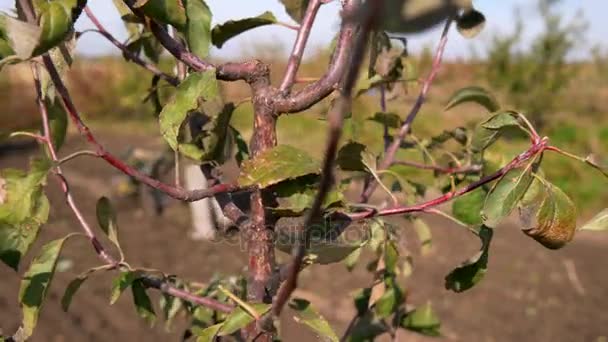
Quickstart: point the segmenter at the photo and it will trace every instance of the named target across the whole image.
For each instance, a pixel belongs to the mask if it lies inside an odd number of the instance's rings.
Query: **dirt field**
[[[478,243],[471,235],[443,220],[428,218],[433,230],[433,253],[424,257],[415,256],[415,269],[412,277],[401,282],[409,291],[408,302],[416,305],[431,300],[443,321],[442,332],[445,340],[466,341],[577,341],[604,342],[608,340],[608,274],[605,269],[608,258],[608,234],[580,234],[573,243],[559,251],[549,251],[523,235],[515,225],[505,225],[497,229],[491,250],[489,272],[480,285],[465,294],[454,294],[443,289],[444,276],[455,266],[478,251]],[[74,299],[69,313],[62,313],[59,301],[68,281],[82,270],[100,264],[87,242],[74,240],[67,247],[63,256],[74,264],[67,270],[57,274],[32,341],[123,341],[133,339],[151,341],[180,341],[186,321],[178,320],[172,333],[165,332],[160,321],[153,330],[137,317],[129,294],[125,294],[115,305],[109,306],[109,291],[114,273],[100,275],[85,283]],[[204,281],[210,278],[218,268],[222,273],[239,272],[243,264],[243,251],[235,247],[227,248],[219,244],[197,242],[188,239],[189,214],[185,206],[175,205],[161,218],[145,216],[135,203],[121,202],[117,204],[122,246],[131,265],[161,269],[191,280]],[[300,295],[312,300],[317,307],[334,325],[340,334],[354,313],[350,293],[358,286],[368,285],[371,277],[360,267],[350,275],[341,264],[314,268],[304,272]],[[109,194],[109,180],[116,172],[101,161],[85,158],[68,163],[65,168],[78,202],[90,221],[94,223],[94,207],[97,197]],[[12,333],[21,319],[17,300],[19,276],[4,265],[0,265],[0,328],[6,333]],[[45,241],[79,229],[64,203],[55,181],[50,179],[49,196],[53,205],[50,222],[44,227],[40,240]],[[154,148],[156,142],[142,136],[119,137],[105,135],[105,142],[112,152],[121,152],[128,144]],[[284,341],[314,341],[316,337],[292,321],[286,314],[282,327],[285,334]],[[27,166],[27,152],[0,156],[0,168]],[[71,137],[63,153],[84,147],[78,137]],[[427,340],[410,334],[401,334],[399,340]]]

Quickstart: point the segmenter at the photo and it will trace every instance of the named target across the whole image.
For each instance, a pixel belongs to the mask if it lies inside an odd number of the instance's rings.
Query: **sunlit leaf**
[[[458,292],[462,292],[471,288],[481,281],[485,275],[487,268],[490,244],[493,234],[493,229],[482,226],[478,233],[482,243],[480,252],[479,252],[447,275],[445,284],[446,288]]]
[[[239,185],[246,186],[257,185],[264,188],[282,181],[312,174],[318,174],[320,171],[320,163],[308,155],[307,153],[289,145],[279,145],[271,149],[265,151],[254,158],[243,162],[241,172],[238,179]]]
[[[222,323],[216,324],[206,328],[197,334],[197,337],[196,342],[211,342],[215,341],[215,338],[217,334],[221,328],[223,324],[223,321]]]
[[[369,118],[368,119],[368,120],[377,122],[385,125],[388,127],[393,128],[397,128],[401,127],[401,123],[402,121],[398,114],[392,113],[390,113],[376,112],[373,117]]]
[[[178,86],[175,94],[168,104],[164,107],[160,114],[159,119],[161,133],[165,139],[174,150],[178,148],[178,139],[180,128],[190,112],[199,108],[199,99],[203,99],[206,101],[216,100],[219,95],[219,89],[214,69],[203,72],[192,73]]]
[[[517,113],[510,111],[502,111],[493,114],[491,117],[477,125],[473,133],[470,146],[471,152],[481,152],[493,144],[500,136],[504,131],[516,127],[520,128],[522,127],[517,119],[516,120]]]
[[[229,314],[226,318],[221,328],[217,333],[218,336],[226,336],[232,334],[237,331],[245,327],[251,323],[256,319],[247,312],[240,307],[238,307]],[[260,303],[249,303],[250,306],[261,316],[267,312],[272,305]]]
[[[0,174],[0,259],[10,267],[16,270],[22,257],[28,250],[37,237],[40,226],[47,221],[49,213],[49,203],[42,190],[47,174],[51,167],[50,161],[42,159],[31,162],[29,174],[16,170],[3,170]]]
[[[68,35],[72,29],[72,1],[60,0],[55,0],[57,1],[50,2],[42,6],[42,11],[40,15],[40,21],[41,33],[39,43],[34,52],[35,55],[41,54],[60,44]]]
[[[403,301],[403,294],[401,289],[397,285],[393,283],[395,279],[392,279],[386,283],[386,288],[380,297],[375,301],[374,306],[374,311],[379,318],[385,318],[393,314],[402,303]]]
[[[96,208],[97,219],[100,227],[112,242],[120,249],[120,246],[118,236],[118,230],[116,214],[113,208],[109,199],[105,197],[103,197],[98,200]]]
[[[482,215],[484,224],[490,227],[495,227],[501,221],[510,214],[525,194],[533,180],[534,163],[530,162],[522,166],[510,170],[497,181],[492,188],[485,199]]]
[[[141,272],[135,271],[127,271],[121,273],[118,277],[114,279],[112,288],[111,293],[110,304],[114,304],[118,300],[120,296],[126,289],[132,285],[135,280],[141,277]]]
[[[21,282],[19,293],[19,300],[21,304],[23,315],[22,326],[26,337],[30,337],[37,323],[40,310],[42,307],[49,287],[53,279],[57,262],[63,245],[70,236],[64,238],[55,240],[43,246],[38,256],[34,258],[29,268],[25,273]]]
[[[608,209],[604,209],[581,227],[580,230],[599,231],[603,231],[608,230]]]
[[[205,58],[208,56],[211,43],[211,23],[212,15],[210,10],[204,0],[183,0],[186,8],[186,14],[187,18],[186,27],[186,38],[191,51],[201,58]]]
[[[423,219],[418,218],[413,221],[413,225],[421,245],[421,252],[423,256],[429,253],[432,247],[432,234],[430,228],[427,223]]]
[[[3,27],[3,35],[7,38],[3,39],[8,46],[4,46],[5,53],[9,52],[8,48],[13,51],[18,58],[25,60],[29,58],[33,55],[34,51],[40,40],[41,30],[38,26],[27,23],[3,14],[0,14],[0,26]]]
[[[279,0],[284,6],[286,11],[291,17],[294,21],[299,22],[303,19],[305,13],[308,6],[309,0]]]
[[[215,26],[212,31],[212,42],[216,47],[221,48],[228,40],[249,30],[259,27],[273,24],[277,22],[276,17],[271,12],[267,11],[255,17],[236,20],[230,20],[222,24]]]
[[[483,188],[478,188],[478,189],[457,198],[453,201],[452,208],[452,214],[459,220],[470,225],[478,225],[482,223],[481,211],[482,211],[487,193]]]
[[[427,302],[426,304],[417,308],[413,311],[408,313],[401,322],[401,326],[406,329],[430,336],[439,336],[439,330],[441,323],[439,319],[433,310],[430,302]]]
[[[50,101],[47,101],[47,107],[49,119],[49,125],[51,133],[51,139],[54,147],[57,152],[60,149],[64,143],[67,132],[68,121],[67,120],[67,115],[65,111],[58,100],[51,104]]]
[[[181,0],[147,0],[139,6],[134,6],[140,8],[144,14],[161,22],[175,27],[181,31],[185,30],[187,21],[186,12]]]
[[[303,299],[295,298],[290,301],[289,306],[296,314],[293,319],[297,322],[305,325],[321,336],[324,340],[336,342],[340,340],[325,318],[314,309],[309,301]]]
[[[490,112],[494,112],[499,110],[500,106],[498,102],[494,96],[484,88],[475,86],[470,86],[457,90],[451,97],[444,109],[446,111],[455,107],[461,104],[470,102],[478,104],[482,106]]]

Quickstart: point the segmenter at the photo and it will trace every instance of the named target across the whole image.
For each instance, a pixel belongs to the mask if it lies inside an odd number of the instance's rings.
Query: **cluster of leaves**
[[[472,130],[457,128],[428,139],[411,138],[402,144],[400,152],[417,154],[436,171],[434,181],[426,182],[409,177],[397,164],[383,170],[379,165],[384,152],[376,152],[358,140],[343,142],[336,161],[342,179],[323,203],[323,217],[318,218],[320,236],[314,234],[306,256],[306,265],[343,262],[353,270],[367,248],[373,256],[367,267],[374,275],[374,284],[356,295],[354,301],[357,313],[348,336],[349,340],[369,340],[386,333],[394,336],[399,328],[438,336],[440,323],[429,304],[413,308],[406,306],[406,291],[399,282],[411,271],[410,255],[400,243],[398,228],[377,218],[360,226],[343,218],[363,210],[382,210],[373,206],[349,203],[344,193],[347,184],[358,179],[378,182],[394,205],[423,203],[427,187],[434,186],[443,192],[442,203],[453,198],[452,219],[467,228],[481,240],[480,251],[446,276],[446,287],[457,292],[468,290],[481,280],[486,272],[493,229],[518,208],[526,233],[548,248],[559,248],[571,240],[576,229],[576,208],[567,195],[542,176],[542,156],[548,142],[540,137],[521,113],[503,109],[493,96],[482,88],[470,87],[458,91],[447,104],[446,111],[468,101],[485,107],[490,114]],[[242,166],[237,182],[242,188],[257,187],[268,197],[267,209],[278,221],[303,217],[312,206],[321,176],[321,162],[295,147],[280,145],[262,152],[250,160],[248,145],[230,122],[236,105],[222,100],[215,69],[202,72],[189,72],[164,104],[156,93],[160,131],[169,148],[196,162],[219,165],[233,158]],[[201,341],[212,341],[218,336],[235,335],[268,312],[271,306],[263,303],[247,303],[246,283],[243,277],[218,278],[201,287],[158,271],[133,268],[126,262],[120,246],[115,214],[108,199],[102,198],[97,205],[98,224],[122,257],[118,262],[89,269],[74,279],[68,286],[62,299],[63,308],[67,310],[76,292],[92,274],[113,269],[120,271],[112,286],[111,303],[115,303],[123,292],[130,288],[137,313],[151,325],[157,319],[147,288],[169,286],[236,307],[230,313],[223,313],[164,294],[159,304],[168,323],[181,311],[192,316],[191,333]],[[404,49],[395,48],[387,32],[410,33],[424,30],[448,19],[455,19],[459,32],[471,38],[483,27],[485,17],[473,8],[471,0],[437,1],[386,1],[382,24],[371,36],[368,72],[359,80],[356,91],[357,97],[379,88],[399,95],[404,84],[414,77]],[[135,12],[121,1],[114,0],[130,35],[126,50],[137,56],[143,53],[150,61],[157,62],[163,49],[148,29],[149,19],[174,29],[177,36],[185,41],[190,52],[201,58],[208,57],[211,46],[222,47],[229,39],[256,27],[278,23],[273,13],[265,12],[256,17],[229,21],[212,28],[212,14],[204,0],[141,0],[128,2]],[[49,204],[44,192],[47,175],[56,166],[46,154],[32,162],[29,172],[4,169],[0,175],[0,259],[16,271],[48,217]],[[29,60],[47,52],[62,72],[70,65],[70,55],[76,36],[73,25],[85,3],[77,0],[33,1],[36,21],[27,21],[23,9],[17,6],[17,17],[0,15],[0,65]],[[72,235],[45,244],[23,275],[19,297],[23,313],[22,327],[15,336],[26,340],[32,333],[64,245]],[[43,75],[43,100],[49,109],[52,146],[58,151],[66,135],[67,120],[47,76]],[[337,335],[310,302],[294,298],[290,303],[297,321],[330,340],[339,341]],[[532,147],[505,165],[488,151],[504,133],[530,136]],[[405,118],[396,113],[378,112],[370,116],[369,124],[384,126],[390,134],[399,130]],[[423,253],[431,247],[430,227],[414,213],[403,216],[416,228]],[[287,12],[296,21],[301,21],[309,2],[301,0],[282,0]],[[278,238],[276,248],[289,252],[301,232],[276,230],[287,235],[285,245]],[[608,214],[602,212],[584,227],[591,230],[606,230]],[[343,233],[348,229],[362,232],[356,241],[345,240]],[[153,89],[157,89],[158,78],[152,78]],[[471,172],[439,172],[466,169]]]

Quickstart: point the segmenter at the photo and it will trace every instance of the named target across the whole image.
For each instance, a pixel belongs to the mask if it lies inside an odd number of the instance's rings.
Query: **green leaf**
[[[371,77],[367,77],[367,75],[362,75],[357,82],[354,91],[355,97],[359,96],[378,85],[383,81],[383,77],[377,74]],[[352,113],[348,113],[347,117],[352,116]]]
[[[187,23],[186,11],[181,0],[149,0],[138,6],[134,6],[140,8],[144,14],[163,23],[171,25],[183,32],[186,29]]]
[[[230,126],[232,133],[235,137],[235,141],[237,149],[235,154],[235,158],[239,167],[240,167],[243,161],[249,158],[249,151],[247,143],[244,139],[239,131],[234,128],[235,127]]]
[[[212,15],[210,10],[206,3],[202,0],[184,0],[186,9],[187,22],[186,37],[190,50],[202,59],[208,57],[212,37],[211,34],[211,23]]]
[[[0,259],[11,268],[17,270],[20,261],[38,235],[40,226],[48,221],[49,209],[49,202],[42,190],[47,174],[51,167],[50,162],[44,158],[31,163],[29,175],[17,170],[3,170],[0,174]]]
[[[56,151],[59,151],[63,144],[64,143],[67,132],[68,123],[67,119],[67,115],[65,111],[58,100],[51,104],[50,101],[46,101],[49,118],[49,123],[51,134],[51,140]]]
[[[439,336],[439,330],[441,323],[439,319],[433,310],[430,301],[425,304],[408,313],[401,322],[401,326],[406,329],[430,336]]]
[[[489,252],[490,243],[493,235],[493,230],[484,226],[483,225],[479,231],[479,236],[482,242],[482,246],[480,252],[479,252],[447,275],[445,279],[445,288],[457,292],[462,292],[471,288],[481,281],[486,274]]]
[[[475,226],[482,223],[481,211],[483,210],[484,205],[484,201],[488,193],[484,189],[480,187],[469,193],[459,197],[454,200],[452,206],[452,213],[457,219],[469,225]]]
[[[420,218],[416,218],[413,222],[416,233],[421,244],[421,253],[424,255],[429,253],[432,247],[432,236],[430,228],[426,222]]]
[[[254,17],[237,20],[230,20],[222,24],[215,26],[212,31],[212,42],[216,47],[220,48],[230,39],[246,31],[259,27],[273,24],[277,22],[276,17],[271,12],[267,11],[255,17]]]
[[[159,118],[161,133],[170,146],[175,150],[178,148],[178,138],[181,126],[186,119],[189,112],[196,110],[199,106],[200,97],[206,101],[216,100],[219,96],[219,89],[214,69],[203,72],[190,74],[178,87],[174,96],[161,112]]]
[[[116,214],[113,208],[109,199],[105,197],[101,197],[98,201],[96,207],[96,212],[97,218],[99,225],[104,232],[113,243],[120,249],[118,234],[118,230]]]
[[[385,282],[386,288],[384,292],[380,298],[375,302],[374,306],[374,310],[376,314],[379,318],[386,318],[395,312],[402,303],[403,301],[403,295],[402,291],[399,287],[394,284],[394,278],[390,278],[390,281]]]
[[[141,277],[141,272],[137,271],[127,271],[121,273],[118,277],[114,279],[112,288],[111,293],[110,304],[114,304],[118,300],[120,296],[126,289],[132,285],[134,281]]]
[[[472,8],[465,11],[457,18],[457,28],[461,35],[466,38],[474,38],[482,31],[485,26],[486,20],[484,15],[480,12]]]
[[[401,127],[401,123],[402,121],[398,114],[392,113],[390,113],[376,112],[373,117],[369,118],[368,119],[368,120],[377,122],[383,124],[384,124],[388,127],[393,128],[397,128]]]
[[[109,269],[109,265],[103,265],[103,266],[92,268],[82,273],[71,281],[68,285],[62,297],[61,301],[62,309],[67,312],[74,296],[81,286],[88,278],[91,275],[96,272],[101,270],[105,270]]]
[[[229,314],[226,318],[221,328],[217,334],[217,336],[225,336],[230,335],[252,323],[256,319],[240,307],[238,307]],[[261,316],[269,310],[271,306],[270,304],[258,303],[248,304]]]
[[[544,188],[543,198],[536,216],[536,224],[532,227],[524,229],[524,232],[549,249],[556,249],[560,248],[573,239],[576,229],[576,224],[577,214],[576,207],[572,201],[562,190],[550,183],[543,181]]]
[[[471,102],[476,103],[484,107],[490,112],[494,112],[499,110],[500,106],[498,102],[493,95],[484,88],[475,86],[470,86],[472,87],[467,87],[457,90],[451,97],[444,109],[446,111],[451,109],[461,104]]]
[[[214,116],[204,124],[197,136],[193,137],[193,144],[180,144],[179,149],[181,153],[197,161],[214,161],[221,164],[230,159],[236,143],[236,139],[230,126],[230,121],[235,108],[232,103],[227,103],[218,114]],[[190,152],[185,148],[189,146]]]
[[[219,323],[217,324],[216,324],[206,328],[197,334],[197,337],[196,342],[211,342],[215,341],[215,338],[217,334],[221,328],[223,324],[224,323]]]
[[[363,248],[359,248],[355,250],[344,259],[344,262],[346,266],[348,271],[351,272],[355,267],[361,255],[362,249]]]
[[[144,319],[148,324],[148,325],[153,326],[156,320],[156,315],[150,299],[146,291],[146,288],[141,280],[135,280],[131,286],[133,300],[136,310],[140,317]]]
[[[4,48],[3,46],[4,53],[10,53],[12,51],[19,59],[24,60],[29,59],[33,54],[34,50],[38,44],[41,34],[41,30],[38,26],[27,23],[3,14],[0,14],[0,27],[2,27],[3,34]]]
[[[289,145],[279,145],[260,154],[253,159],[248,160],[244,162],[238,180],[239,186],[248,186],[257,185],[263,188],[290,179],[312,174],[318,174],[320,171],[320,163],[308,155],[307,153]]]
[[[305,13],[308,6],[309,0],[279,0],[284,6],[286,11],[290,16],[293,20],[299,23],[303,18]]]
[[[40,16],[40,23],[41,31],[39,44],[34,51],[34,55],[38,55],[46,52],[61,43],[69,34],[72,28],[72,22],[71,7],[69,7],[69,1],[59,0],[47,3],[43,7]]]
[[[397,247],[393,241],[389,240],[385,242],[384,251],[383,257],[385,266],[385,271],[391,274],[394,274],[398,262],[399,254]]]
[[[519,167],[510,170],[497,181],[489,192],[485,200],[482,212],[483,223],[489,227],[494,227],[502,220],[509,215],[523,197],[530,186],[534,178],[533,173],[535,167],[533,161]]]
[[[277,207],[272,209],[274,212],[295,215],[301,214],[305,210],[312,207],[314,201],[318,191],[318,185],[319,177],[315,175],[300,177],[295,179],[281,182],[267,189],[276,196]],[[344,196],[340,188],[338,187],[327,194],[322,207],[326,208],[344,201]]]
[[[314,309],[309,301],[303,299],[295,298],[290,301],[289,306],[296,314],[293,319],[299,323],[303,324],[307,326],[326,340],[337,342],[340,340],[325,318]]]
[[[164,316],[165,322],[165,330],[170,331],[171,324],[174,318],[177,314],[183,307],[183,301],[180,299],[163,293],[160,302],[160,306]]]
[[[608,209],[604,209],[581,227],[580,230],[599,231],[603,231],[608,230]]]
[[[357,142],[349,142],[339,150],[336,160],[336,164],[344,171],[358,171],[373,172],[375,167],[376,158],[372,153],[368,151],[366,146]]]
[[[57,262],[62,248],[66,240],[73,235],[68,235],[67,237],[55,240],[43,246],[38,256],[34,258],[29,268],[25,273],[21,282],[19,294],[19,300],[21,304],[23,315],[22,326],[26,337],[30,337],[36,325],[40,310],[44,302],[49,287],[53,279]]]
[[[485,121],[481,123],[481,126],[486,129],[497,131],[507,127],[515,127],[520,126],[519,122],[517,118],[517,113],[512,111],[503,111],[505,112],[500,112],[493,114],[490,118]]]

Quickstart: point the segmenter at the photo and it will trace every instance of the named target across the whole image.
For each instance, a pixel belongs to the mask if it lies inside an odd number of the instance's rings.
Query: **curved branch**
[[[400,147],[407,134],[409,134],[413,122],[417,116],[425,101],[431,86],[439,71],[448,38],[448,33],[454,18],[450,17],[446,21],[436,53],[433,62],[432,68],[428,76],[422,84],[422,88],[416,101],[406,119],[403,123],[397,135],[386,151],[385,157],[379,165],[378,170],[384,170],[390,167],[393,162]],[[368,201],[378,184],[372,179],[363,190],[360,201],[364,203]]]
[[[429,209],[445,203],[455,198],[468,193],[476,189],[501,177],[511,170],[520,166],[524,163],[548,149],[546,138],[538,141],[527,150],[517,156],[501,169],[490,175],[488,175],[460,189],[452,191],[434,199],[418,204],[411,206],[401,206],[378,211],[373,209],[366,210],[361,212],[347,214],[342,213],[339,215],[349,217],[352,221],[367,219],[375,217],[389,216],[417,212],[425,212]]]
[[[65,108],[67,112],[81,134],[96,148],[96,152],[99,156],[117,169],[124,173],[149,186],[159,190],[176,199],[189,202],[194,201],[213,196],[219,193],[228,192],[234,192],[241,189],[235,184],[218,184],[207,189],[200,189],[190,191],[164,183],[128,165],[110,153],[105,150],[82,120],[74,104],[68,91],[60,77],[54,64],[48,55],[43,55],[43,62],[55,86]]]
[[[361,30],[352,49],[352,57],[349,62],[349,67],[344,77],[343,86],[340,98],[329,114],[329,137],[325,153],[325,157],[319,189],[311,209],[307,214],[304,226],[306,230],[303,241],[297,241],[293,250],[294,257],[289,267],[287,279],[275,297],[272,308],[272,314],[278,316],[293,292],[297,287],[297,280],[306,252],[309,243],[311,230],[309,229],[321,214],[324,201],[333,184],[334,178],[333,169],[338,145],[342,132],[342,128],[345,114],[349,111],[352,101],[352,91],[357,79],[360,66],[363,60],[365,50],[370,32],[375,25],[377,15],[382,9],[383,1],[368,2],[362,7],[356,7],[355,9],[365,14],[361,21]],[[346,22],[356,21],[350,18]]]
[[[275,107],[278,113],[294,113],[306,110],[332,93],[337,87],[339,82],[343,76],[348,64],[350,51],[352,48],[352,42],[356,27],[356,21],[348,17],[355,13],[358,6],[356,1],[348,1],[345,5],[342,14],[343,20],[336,47],[334,52],[326,74],[320,79],[288,97],[275,100]]]
[[[280,87],[280,91],[287,93],[292,87],[303,56],[304,51],[307,44],[310,33],[318,12],[322,4],[322,0],[312,0],[308,5],[307,9],[298,32],[291,55],[288,62],[284,78]]]
[[[88,6],[84,8],[85,13],[89,18],[93,24],[97,29],[93,31],[102,35],[109,41],[123,52],[128,59],[132,61],[136,64],[148,70],[154,74],[162,78],[172,85],[176,86],[180,83],[178,79],[161,71],[156,65],[147,62],[142,59],[136,54],[131,51],[122,43],[109,33],[93,13]]]

